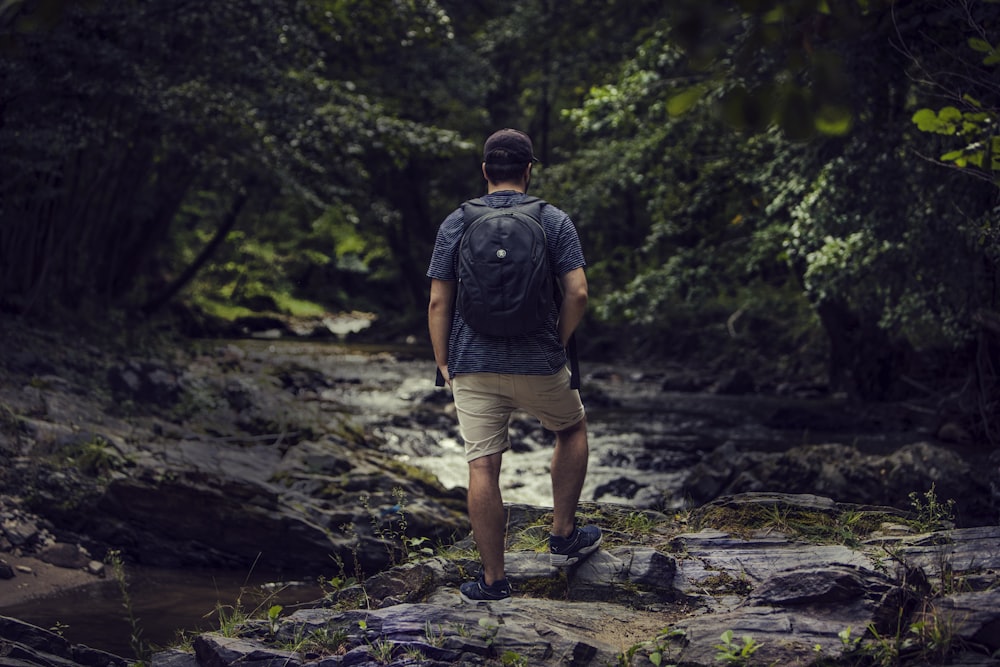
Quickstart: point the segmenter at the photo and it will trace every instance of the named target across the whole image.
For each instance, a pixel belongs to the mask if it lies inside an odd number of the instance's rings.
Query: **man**
[[[561,284],[564,297],[559,305],[554,304],[546,325],[529,334],[510,337],[489,336],[471,330],[454,307],[456,291],[456,256],[465,218],[460,207],[441,223],[427,275],[431,280],[428,325],[438,371],[452,390],[469,466],[468,511],[482,566],[478,580],[461,585],[462,598],[470,602],[510,600],[511,592],[504,567],[505,519],[499,483],[502,454],[510,448],[509,421],[514,410],[523,410],[537,418],[544,427],[557,435],[551,466],[554,517],[550,538],[551,563],[557,567],[573,565],[597,550],[603,537],[597,525],[576,526],[576,511],[587,468],[589,454],[585,413],[578,391],[570,387],[570,372],[566,366],[566,345],[584,315],[588,297],[585,262],[575,226],[565,212],[545,204],[542,216],[550,265]],[[482,171],[487,183],[486,203],[495,208],[514,206],[525,199],[535,158],[530,138],[521,131],[503,128],[485,141]]]

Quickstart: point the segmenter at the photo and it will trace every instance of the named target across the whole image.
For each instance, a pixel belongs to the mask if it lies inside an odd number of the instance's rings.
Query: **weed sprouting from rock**
[[[150,657],[152,650],[148,643],[142,638],[143,632],[140,619],[135,615],[130,588],[121,552],[117,550],[109,550],[104,561],[111,569],[112,575],[118,586],[122,600],[122,604],[126,611],[126,618],[130,627],[130,646],[135,656],[139,661],[144,662]]]
[[[925,532],[941,528],[945,524],[952,522],[954,518],[955,499],[949,499],[942,503],[937,497],[935,483],[922,496],[914,491],[909,494],[909,500],[916,514],[917,529]]]

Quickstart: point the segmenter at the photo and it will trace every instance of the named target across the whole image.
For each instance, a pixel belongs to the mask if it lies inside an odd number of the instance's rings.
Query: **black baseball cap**
[[[486,141],[484,145],[484,162],[492,164],[524,164],[540,161],[533,155],[533,146],[530,138],[525,133],[515,129],[507,128],[494,132]]]

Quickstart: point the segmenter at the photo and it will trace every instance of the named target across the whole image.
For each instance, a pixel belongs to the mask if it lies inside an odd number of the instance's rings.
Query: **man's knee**
[[[503,452],[500,452],[475,458],[468,462],[470,473],[477,474],[486,474],[498,476],[499,474]]]
[[[557,431],[556,434],[559,439],[566,439],[575,437],[586,433],[586,417],[584,417],[575,424],[564,429]]]

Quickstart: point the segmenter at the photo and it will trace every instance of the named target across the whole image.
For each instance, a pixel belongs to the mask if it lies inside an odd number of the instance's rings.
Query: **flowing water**
[[[584,363],[583,398],[587,405],[592,460],[582,500],[666,507],[683,504],[675,495],[685,472],[706,452],[725,444],[738,449],[774,451],[805,443],[837,442],[854,444],[864,452],[881,453],[927,437],[926,433],[903,429],[858,429],[854,422],[826,419],[826,430],[800,428],[780,415],[804,404],[803,400],[754,396],[741,397],[663,392],[662,374],[648,368],[629,369]],[[313,342],[242,341],[237,343],[255,358],[318,369],[335,380],[324,399],[341,405],[354,422],[383,438],[386,448],[401,460],[430,470],[446,487],[465,487],[467,467],[454,425],[430,426],[408,418],[434,391],[434,370],[429,351],[414,349],[374,349]],[[143,639],[159,647],[174,643],[179,632],[219,628],[218,609],[231,612],[234,605],[251,612],[258,604],[282,604],[286,609],[318,599],[322,595],[314,581],[282,586],[278,594],[265,573],[221,571],[184,571],[128,568],[134,615],[140,620]],[[0,613],[48,628],[57,625],[68,640],[131,657],[129,621],[116,582],[106,582],[1,609]],[[552,436],[520,416],[514,421],[515,449],[505,457],[501,481],[505,501],[550,506],[549,463]],[[811,400],[809,410],[837,410],[844,407],[836,402]]]

